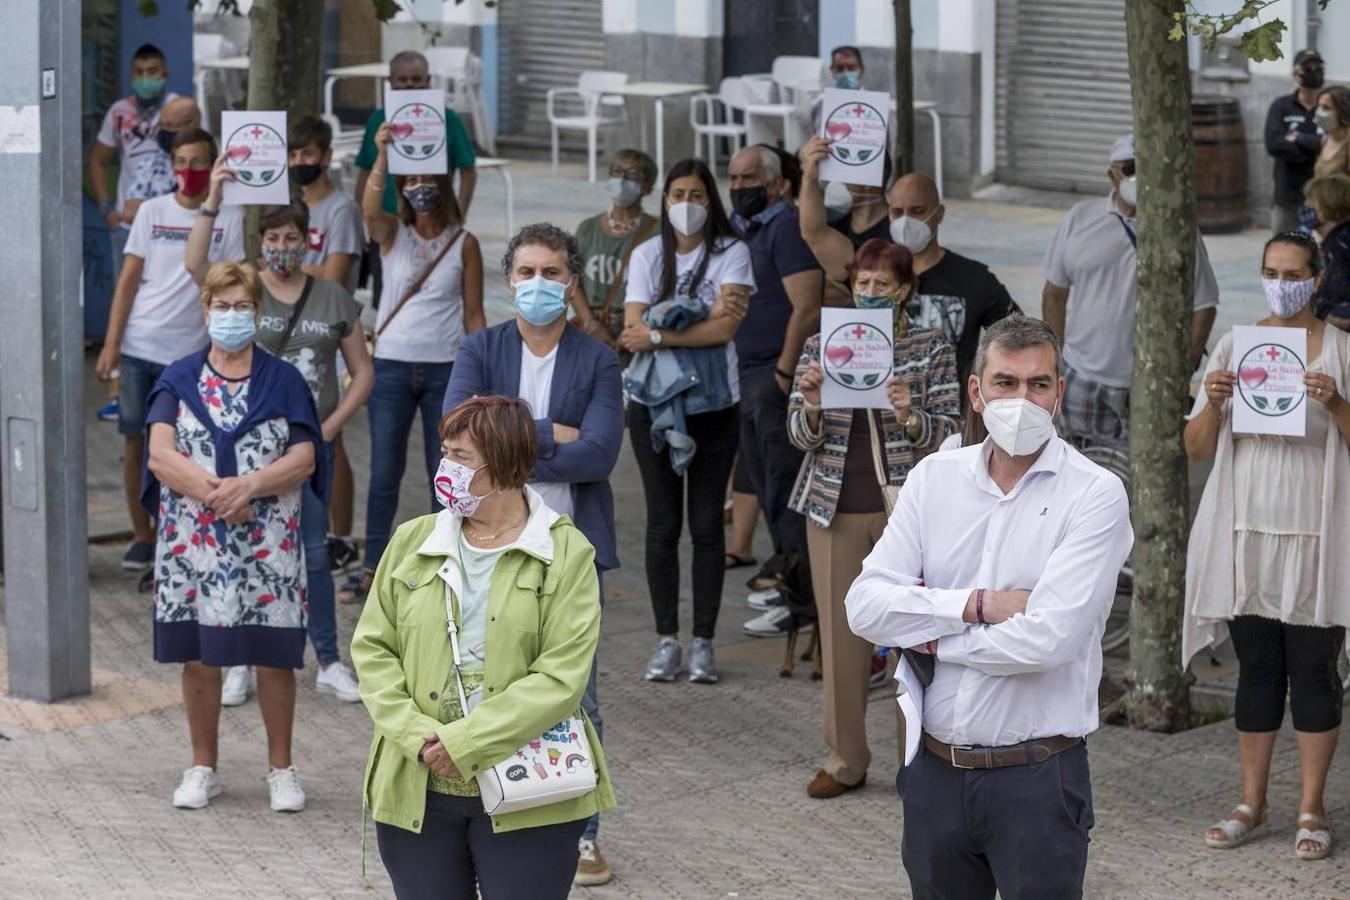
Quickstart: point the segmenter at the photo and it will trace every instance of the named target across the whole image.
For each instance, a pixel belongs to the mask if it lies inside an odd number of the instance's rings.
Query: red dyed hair
[[[860,271],[882,269],[890,271],[903,286],[907,285],[912,287],[915,280],[912,254],[904,246],[877,238],[872,238],[863,243],[855,253],[850,271],[855,274]]]

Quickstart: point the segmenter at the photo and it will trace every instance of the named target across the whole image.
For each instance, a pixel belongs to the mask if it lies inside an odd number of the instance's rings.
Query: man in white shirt
[[[207,345],[208,339],[198,289],[183,263],[189,233],[199,214],[202,207],[217,149],[212,135],[195,127],[178,131],[170,150],[177,191],[142,202],[137,210],[126,245],[125,258],[114,295],[105,342],[95,367],[101,381],[119,376],[119,432],[124,438],[123,478],[133,529],[133,542],[122,561],[122,568],[137,572],[151,567],[154,539],[150,518],[139,502],[148,396],[155,382],[169,364]],[[234,206],[220,209],[213,227],[209,255],[210,262],[244,257],[241,208]]]
[[[1082,437],[1127,447],[1129,435],[1129,388],[1132,381],[1137,290],[1136,225],[1137,185],[1132,132],[1119,138],[1111,149],[1108,175],[1113,187],[1110,196],[1080,201],[1068,211],[1042,261],[1044,318],[1063,345],[1063,374],[1066,384],[1061,423],[1066,438]],[[1190,352],[1190,369],[1198,368],[1218,309],[1218,287],[1202,238],[1196,233]]]
[[[1057,344],[1046,323],[1015,315],[993,324],[982,336],[968,385],[970,408],[982,415],[991,435],[984,443],[930,456],[913,469],[886,528],[845,599],[853,633],[880,645],[915,649],[932,658],[931,682],[918,698],[923,734],[916,755],[896,776],[904,810],[903,858],[915,898],[960,900],[1080,897],[1093,812],[1084,737],[1098,726],[1097,694],[1102,664],[1100,638],[1115,594],[1117,574],[1133,543],[1123,484],[1055,435],[1052,417],[1063,395]],[[905,679],[917,694],[917,678]]]

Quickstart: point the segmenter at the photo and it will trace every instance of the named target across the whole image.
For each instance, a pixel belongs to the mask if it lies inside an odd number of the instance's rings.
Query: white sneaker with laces
[[[184,770],[181,783],[173,795],[173,806],[183,809],[202,809],[207,807],[211,799],[219,795],[224,790],[214,769],[197,765]]]
[[[745,623],[742,630],[746,635],[754,637],[774,637],[786,635],[790,629],[791,611],[785,605],[772,607],[761,615]],[[799,633],[808,633],[814,625],[808,621],[801,621],[799,628]]]
[[[358,683],[352,670],[340,660],[320,669],[316,681],[316,688],[321,693],[333,694],[341,701],[351,703],[360,702]]]
[[[251,668],[247,666],[235,666],[226,668],[222,682],[221,705],[229,707],[241,705],[246,702],[251,685]]]
[[[291,766],[283,769],[271,768],[267,777],[270,793],[270,806],[273,811],[282,812],[298,812],[303,810],[305,805],[305,793],[294,767]]]

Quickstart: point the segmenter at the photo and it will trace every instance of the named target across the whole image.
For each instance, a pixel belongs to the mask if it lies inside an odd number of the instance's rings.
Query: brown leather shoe
[[[832,799],[864,786],[866,779],[865,775],[857,784],[848,785],[838,781],[823,769],[818,772],[807,788],[808,796],[815,799]]]

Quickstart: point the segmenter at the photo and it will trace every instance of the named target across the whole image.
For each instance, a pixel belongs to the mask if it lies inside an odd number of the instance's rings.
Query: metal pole
[[[79,295],[81,157],[80,92],[81,0],[8,0],[0,36],[0,268],[4,278],[0,293],[0,446],[4,461],[0,481],[3,528],[9,691],[12,696],[51,701],[91,690],[83,385],[83,319]]]

